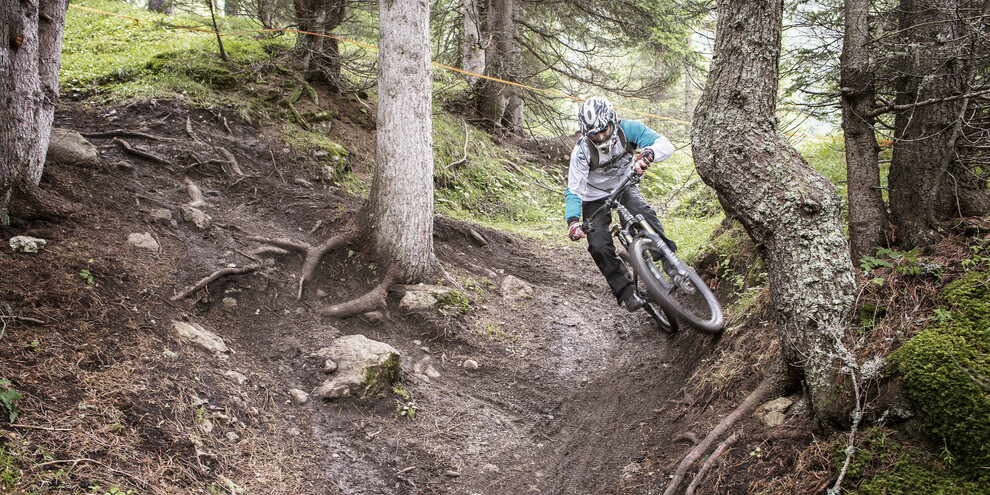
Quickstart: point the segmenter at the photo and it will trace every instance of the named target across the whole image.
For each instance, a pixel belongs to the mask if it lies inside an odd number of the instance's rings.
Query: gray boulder
[[[316,352],[315,356],[331,360],[337,364],[337,369],[332,376],[314,391],[312,395],[319,399],[332,399],[342,397],[357,396],[366,397],[374,394],[388,386],[398,377],[400,370],[400,352],[388,344],[369,339],[362,335],[350,335],[336,339],[331,345]]]
[[[66,129],[53,128],[50,135],[49,146],[47,153],[47,159],[56,162],[91,168],[96,168],[100,166],[100,159],[96,147],[85,139],[82,135],[75,131]]]

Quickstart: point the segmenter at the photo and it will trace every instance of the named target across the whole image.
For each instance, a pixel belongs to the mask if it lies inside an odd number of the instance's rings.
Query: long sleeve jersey
[[[580,220],[583,202],[593,201],[607,197],[613,189],[619,185],[625,176],[629,175],[633,167],[633,156],[622,147],[617,132],[610,138],[616,141],[611,146],[611,153],[605,154],[599,151],[599,167],[590,169],[589,152],[590,143],[587,137],[581,137],[571,153],[568,175],[568,185],[565,194],[565,218],[568,224],[574,220]],[[660,162],[672,156],[674,149],[669,140],[651,129],[641,122],[634,120],[621,120],[619,124],[629,142],[635,144],[636,148],[651,148],[654,153],[654,162]]]

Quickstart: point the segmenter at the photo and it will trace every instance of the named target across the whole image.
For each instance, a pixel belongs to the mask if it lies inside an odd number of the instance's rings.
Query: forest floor
[[[721,340],[686,329],[674,335],[661,334],[644,312],[629,314],[615,304],[582,243],[549,245],[459,221],[436,218],[435,254],[472,303],[414,312],[398,308],[405,287],[391,287],[384,310],[342,319],[319,316],[319,308],[364,294],[381,276],[361,245],[330,251],[300,301],[296,296],[302,257],[294,253],[265,257],[255,271],[222,277],[186,298],[171,299],[218,269],[255,264],[245,253],[263,244],[248,237],[287,237],[316,245],[341,230],[361,201],[315,181],[307,159],[266,132],[231,116],[158,100],[111,108],[67,105],[58,111],[54,125],[89,134],[104,163],[98,170],[49,163],[41,187],[87,206],[83,212],[64,220],[20,220],[0,231],[4,241],[15,235],[31,235],[49,242],[39,253],[0,253],[0,375],[25,397],[15,402],[21,416],[0,426],[0,492],[41,493],[516,494],[660,493],[692,441],[743,400],[774,353],[774,331],[765,314],[730,323],[732,330]],[[742,436],[698,486],[697,493],[775,493],[788,477],[791,493],[812,493],[832,480],[829,453],[796,395],[782,426],[767,427],[756,414],[741,423]],[[296,403],[290,389],[312,390],[327,377],[312,354],[342,335],[359,334],[390,344],[403,354],[400,383],[376,397]],[[374,130],[342,118],[330,132],[355,156],[373,156]],[[217,356],[177,336],[172,321],[195,322],[222,337],[231,352]],[[212,224],[201,229],[181,215],[190,202],[189,183],[201,189]],[[509,301],[498,288],[508,274],[533,286],[532,298]],[[152,251],[127,243],[131,233],[150,233],[160,246]],[[153,161],[127,153],[114,137],[159,156]],[[747,362],[724,363],[729,348],[749,355]],[[236,174],[221,148],[233,154],[243,175]],[[428,378],[411,370],[430,366],[438,373]],[[520,143],[505,143],[539,160]],[[731,378],[731,389],[711,385]],[[415,419],[399,413],[415,406]]]

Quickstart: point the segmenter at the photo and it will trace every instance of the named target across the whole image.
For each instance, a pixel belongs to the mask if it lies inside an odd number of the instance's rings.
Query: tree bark
[[[172,9],[171,2],[168,0],[149,0],[148,3],[148,7],[147,7],[149,11],[167,14],[170,14]]]
[[[486,75],[512,82],[518,82],[522,60],[522,52],[516,20],[519,11],[514,0],[494,0],[487,12],[486,26],[492,39],[491,45],[486,51]],[[518,132],[522,128],[523,104],[519,87],[482,79],[476,86],[478,97],[478,107],[480,115],[491,123],[495,129],[505,129],[511,132]]]
[[[342,23],[346,12],[347,0],[294,0],[296,20],[300,31],[297,36],[296,48],[302,60],[302,69],[308,76],[323,75],[332,87],[341,88],[341,60],[338,40],[321,35],[328,35]]]
[[[856,261],[867,255],[874,255],[878,246],[887,246],[890,235],[886,209],[882,196],[878,155],[879,151],[874,128],[875,87],[873,72],[870,63],[869,45],[870,41],[868,16],[870,0],[845,0],[845,31],[840,66],[840,79],[842,111],[842,127],[844,132],[846,165],[847,169],[848,216],[851,258]]]
[[[831,183],[807,164],[778,131],[775,117],[783,3],[778,0],[728,0],[719,2],[714,57],[707,84],[695,110],[692,144],[696,166],[702,179],[717,191],[726,211],[738,218],[758,246],[768,269],[770,292],[784,359],[794,378],[802,378],[816,417],[824,422],[845,420],[845,414],[839,410],[835,387],[840,363],[834,352],[836,341],[843,336],[853,302],[854,276],[841,218],[841,200]]]
[[[227,16],[235,16],[240,14],[240,2],[237,0],[224,0],[224,14]]]
[[[55,102],[58,95],[58,76],[60,64],[62,37],[68,0],[43,0],[36,2],[13,0],[0,0],[0,29],[4,42],[0,47],[0,107],[6,109],[4,118],[0,119],[0,212],[6,211],[12,190],[21,182],[28,186],[37,186],[41,178],[54,116]]]
[[[483,9],[479,4],[484,0],[463,0],[464,19],[463,24],[464,36],[462,50],[462,69],[479,74],[483,74],[485,70],[485,44],[482,38],[482,32],[479,26],[481,22]],[[473,76],[469,76],[469,81],[472,85],[477,82],[478,78]]]
[[[397,264],[401,269],[401,278],[408,282],[424,282],[433,271],[433,195],[432,108],[431,95],[429,28],[429,4],[427,0],[380,0],[380,39],[379,102],[377,112],[377,126],[376,165],[370,194],[365,208],[375,254],[380,261],[390,265]]]
[[[895,140],[889,178],[891,212],[896,228],[896,241],[901,247],[930,246],[938,237],[938,222],[950,218],[988,213],[987,192],[982,182],[967,181],[968,172],[959,163],[953,124],[963,118],[965,99],[955,99],[912,108],[895,114]],[[967,15],[960,0],[901,0],[899,26],[903,33],[903,54],[898,65],[901,75],[896,82],[896,105],[908,105],[923,100],[948,98],[965,93],[967,68],[972,61],[967,45],[971,31],[963,20]],[[984,201],[973,201],[974,197],[982,197]]]

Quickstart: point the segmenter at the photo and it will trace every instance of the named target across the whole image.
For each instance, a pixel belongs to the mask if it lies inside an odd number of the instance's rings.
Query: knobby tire
[[[706,333],[717,334],[723,330],[724,318],[720,304],[705,283],[693,268],[683,265],[676,267],[687,273],[687,281],[693,288],[695,292],[693,296],[685,296],[683,290],[674,287],[674,283],[658,264],[661,256],[660,251],[653,245],[653,241],[646,237],[639,237],[629,247],[630,260],[633,268],[646,287],[650,296],[662,306],[665,313],[672,320],[678,320],[695,329]],[[698,306],[698,315],[692,307],[687,307],[686,303]]]
[[[646,299],[647,303],[643,308],[656,322],[661,331],[668,334],[675,334],[679,329],[679,324],[676,318],[666,312],[663,307],[656,303],[647,291],[642,289],[642,285],[632,271],[632,265],[631,258],[627,251],[620,251],[617,253],[623,264],[626,273],[626,277],[630,282],[637,284],[636,290]]]

